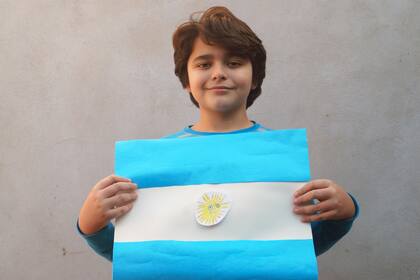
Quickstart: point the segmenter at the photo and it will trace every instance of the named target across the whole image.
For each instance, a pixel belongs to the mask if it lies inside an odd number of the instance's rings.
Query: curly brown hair
[[[232,12],[225,7],[216,6],[210,8],[203,12],[196,12],[191,15],[189,21],[179,25],[174,33],[172,38],[174,50],[175,74],[180,80],[183,87],[186,88],[189,82],[187,67],[188,60],[192,52],[194,42],[197,37],[203,40],[206,44],[219,46],[236,55],[250,59],[253,71],[252,78],[252,84],[256,85],[255,89],[251,90],[247,100],[246,108],[250,107],[258,96],[261,94],[261,86],[265,76],[266,54],[262,42],[246,23],[234,16]],[[199,109],[199,105],[190,91],[190,98],[194,105]]]

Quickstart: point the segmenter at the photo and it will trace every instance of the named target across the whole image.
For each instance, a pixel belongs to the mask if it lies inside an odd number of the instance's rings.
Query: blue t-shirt
[[[355,198],[349,194],[353,201],[356,209],[354,216],[351,218],[343,220],[328,220],[316,222],[311,222],[315,252],[317,256],[323,253],[329,249],[351,229],[353,222],[359,215],[359,206]],[[109,260],[112,262],[114,231],[114,225],[110,223],[98,232],[88,235],[81,232],[77,220],[77,229],[80,235],[86,240],[88,244],[95,252]],[[161,138],[182,138],[203,136],[221,134],[230,134],[252,132],[271,130],[252,120],[253,125],[247,128],[228,132],[206,132],[196,131],[192,129],[192,124],[180,131],[163,137]]]

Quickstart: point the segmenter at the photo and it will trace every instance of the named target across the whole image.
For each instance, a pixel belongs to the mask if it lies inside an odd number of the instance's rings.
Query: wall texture
[[[419,1],[197,1],[22,1],[0,0],[0,121],[1,135],[0,158],[0,279],[111,279],[111,264],[93,253],[76,233],[75,224],[78,212],[90,188],[101,178],[113,173],[113,145],[116,140],[139,138],[157,138],[177,131],[198,119],[198,113],[173,73],[171,36],[176,26],[188,18],[190,13],[214,5],[225,5],[252,27],[264,42],[268,54],[267,75],[263,85],[263,94],[248,111],[250,118],[274,129],[308,127],[313,178],[332,178],[357,197],[361,206],[361,216],[355,223],[352,231],[337,245],[319,258],[320,279],[420,279],[420,209],[419,205],[420,123],[420,32]]]

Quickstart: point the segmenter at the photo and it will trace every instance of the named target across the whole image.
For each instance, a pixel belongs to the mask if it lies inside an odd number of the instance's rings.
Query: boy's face
[[[193,96],[200,106],[200,111],[205,112],[211,112],[230,113],[240,111],[246,111],[246,101],[251,89],[256,88],[252,84],[252,65],[249,59],[240,57],[230,54],[223,48],[216,46],[207,45],[198,37],[194,43],[192,52],[189,58],[187,67],[189,79],[189,84],[186,88]]]

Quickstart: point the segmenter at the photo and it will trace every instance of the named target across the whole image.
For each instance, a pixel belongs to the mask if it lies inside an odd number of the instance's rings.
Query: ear
[[[187,92],[187,93],[191,92],[190,86],[188,85],[184,88]]]
[[[252,85],[251,90],[252,90],[256,89],[257,85],[254,83],[252,83]]]

